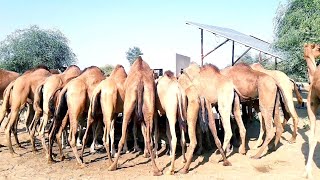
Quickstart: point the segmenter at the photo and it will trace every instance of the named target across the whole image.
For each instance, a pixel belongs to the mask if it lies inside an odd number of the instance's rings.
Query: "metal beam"
[[[203,56],[203,59],[217,49],[223,45],[230,40],[228,39],[226,40],[220,44],[212,50],[207,53]]]
[[[252,49],[251,48],[250,46],[242,55],[240,55],[234,63],[234,64],[238,62],[236,61],[238,61],[246,54],[247,54],[248,51]]]
[[[277,70],[277,63],[278,65],[277,61],[277,57],[275,57],[275,70]]]
[[[203,29],[201,29],[201,66],[203,66],[203,58],[204,60],[203,51]]]
[[[232,67],[234,64],[234,41],[232,41]]]

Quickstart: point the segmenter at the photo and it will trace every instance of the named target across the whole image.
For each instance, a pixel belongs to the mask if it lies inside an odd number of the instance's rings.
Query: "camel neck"
[[[306,63],[307,61],[308,70],[309,82],[312,83],[313,77],[314,71],[315,73],[316,67],[315,58],[313,57],[305,57]]]

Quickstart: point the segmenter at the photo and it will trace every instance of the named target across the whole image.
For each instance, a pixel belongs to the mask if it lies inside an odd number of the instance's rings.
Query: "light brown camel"
[[[207,127],[208,125],[214,138],[216,146],[217,146],[223,158],[224,163],[222,164],[226,166],[231,164],[226,158],[223,147],[221,149],[221,143],[217,135],[214,117],[213,116],[211,104],[218,104],[220,113],[222,117],[222,121],[224,126],[225,132],[225,140],[224,147],[225,149],[232,135],[230,123],[230,114],[232,109],[232,105],[234,97],[234,88],[232,82],[222,75],[220,74],[219,69],[212,65],[206,65],[200,68],[197,64],[191,63],[188,68],[184,69],[184,73],[180,76],[178,80],[180,84],[183,88],[186,94],[188,101],[187,112],[187,116],[188,132],[190,140],[189,155],[188,153],[187,161],[185,165],[181,171],[181,173],[187,173],[192,160],[194,150],[197,144],[196,133],[196,127],[198,115],[200,109],[207,109],[208,119],[209,117],[209,122],[203,122]],[[202,103],[202,108],[200,108],[200,100]],[[203,120],[207,118],[202,118],[202,122]]]
[[[57,102],[58,106],[56,109],[53,119],[53,126],[49,135],[49,146],[48,150],[49,154],[48,158],[48,162],[52,162],[52,149],[53,139],[59,129],[59,135],[65,127],[68,120],[70,125],[70,130],[68,140],[74,154],[78,163],[82,166],[84,165],[79,157],[77,150],[76,143],[76,135],[79,122],[84,120],[86,118],[89,107],[91,97],[93,93],[95,87],[105,78],[102,70],[95,66],[91,66],[82,71],[82,73],[77,77],[69,81],[63,88],[58,96]],[[63,159],[61,148],[61,138],[57,136],[57,140],[59,147],[60,151],[61,159]]]
[[[292,91],[294,91],[296,94],[297,99],[299,104],[302,104],[302,97],[299,92],[297,86],[294,81],[289,78],[286,74],[280,71],[276,70],[269,70],[265,69],[262,65],[258,63],[255,63],[250,65],[251,68],[257,71],[259,71],[265,73],[274,78],[274,79],[277,83],[282,89],[283,91],[283,95],[286,97],[283,99],[287,100],[286,104],[288,105],[288,110],[289,114],[284,112],[284,116],[285,120],[283,122],[283,126],[286,125],[287,121],[292,117],[294,125],[293,133],[291,139],[288,141],[293,144],[296,140],[297,132],[297,128],[299,119],[296,111],[294,106],[293,99]],[[262,142],[262,138],[263,132],[260,131],[260,134],[257,142],[256,147],[260,146]],[[262,123],[260,123],[261,125],[262,127]],[[262,128],[259,129],[262,130]],[[286,112],[288,111],[283,111]]]
[[[54,109],[49,110],[49,103],[50,97],[56,97],[52,95],[59,89],[62,89],[65,84],[72,79],[80,75],[81,71],[79,67],[75,65],[72,65],[67,68],[63,73],[59,74],[55,74],[50,76],[46,79],[44,83],[40,84],[37,88],[35,95],[33,106],[35,111],[35,115],[31,124],[29,128],[31,130],[30,133],[30,137],[33,150],[36,150],[35,145],[35,138],[34,140],[35,130],[37,125],[39,120],[40,120],[41,115],[43,116],[43,120],[40,125],[40,130],[39,135],[41,139],[42,145],[46,155],[48,155],[48,150],[45,141],[45,128],[49,120],[54,112]]]
[[[155,84],[153,76],[153,72],[150,68],[148,64],[139,56],[132,65],[130,71],[126,80],[124,84],[125,90],[125,97],[123,114],[122,133],[121,138],[119,142],[118,148],[118,152],[112,165],[107,170],[116,170],[121,151],[126,140],[127,130],[127,126],[132,116],[134,111],[136,115],[138,122],[145,124],[146,128],[146,137],[147,141],[145,145],[146,145],[151,156],[152,165],[153,169],[153,175],[157,176],[163,174],[158,168],[155,162],[154,153],[151,147],[151,134],[153,126],[153,119],[155,112]]]
[[[13,149],[12,146],[11,139],[10,134],[11,136],[11,131],[15,124],[17,123],[18,119],[19,112],[24,106],[27,102],[27,99],[33,100],[34,98],[34,94],[36,89],[39,84],[43,83],[47,77],[51,75],[51,74],[48,68],[43,66],[41,66],[34,69],[30,70],[29,70],[24,73],[16,79],[13,86],[12,86],[10,90],[9,88],[6,94],[9,95],[4,97],[4,104],[3,102],[4,107],[2,109],[0,113],[0,117],[3,118],[6,109],[8,109],[9,103],[9,99],[10,101],[10,106],[11,112],[6,129],[5,130],[6,137],[8,144],[9,150],[11,154],[16,154]],[[33,111],[33,109],[30,105],[30,111]],[[14,97],[15,98],[10,98],[10,97]]]
[[[17,78],[19,77],[19,73],[15,72],[2,69],[0,69],[0,100],[4,99],[3,98],[3,94],[5,93],[3,93],[6,87],[13,81]]]
[[[171,164],[169,170],[166,174],[174,175],[174,165],[176,148],[177,140],[175,129],[175,125],[178,118],[181,135],[181,141],[180,141],[182,149],[183,162],[186,162],[185,153],[185,137],[184,128],[186,121],[186,117],[185,119],[186,114],[185,109],[186,103],[183,103],[186,99],[184,92],[182,89],[172,71],[166,71],[163,76],[158,79],[157,83],[156,108],[159,112],[161,116],[166,115],[168,120],[167,123],[167,130],[170,126],[170,133],[167,134],[171,148]],[[157,139],[155,141],[157,144]]]
[[[104,128],[103,141],[107,152],[108,158],[110,164],[112,163],[111,159],[111,155],[109,150],[110,148],[109,136],[111,136],[111,146],[112,154],[114,150],[115,151],[113,143],[114,131],[111,133],[114,127],[114,122],[119,113],[123,113],[124,95],[124,83],[127,77],[124,67],[121,65],[117,65],[111,73],[109,77],[102,81],[100,83],[95,89],[91,98],[90,105],[88,112],[87,125],[86,131],[83,137],[83,142],[82,149],[80,155],[82,159],[83,155],[84,149],[87,140],[88,133],[93,123],[98,123],[96,122],[101,120],[96,118],[97,113],[102,111],[103,117]]]
[[[231,79],[238,91],[237,92],[242,100],[251,100],[259,98],[259,108],[261,112],[263,119],[263,124],[265,125],[266,133],[266,138],[263,144],[256,155],[252,157],[256,159],[261,157],[262,153],[274,136],[273,125],[273,115],[275,110],[278,110],[274,113],[278,114],[279,108],[274,108],[277,104],[279,96],[277,96],[278,89],[282,88],[278,87],[276,81],[270,76],[264,73],[257,71],[253,70],[248,64],[240,63],[233,66],[228,67],[222,70],[221,69],[221,73]],[[275,124],[277,128],[275,144],[273,149],[275,149],[280,139],[281,134],[283,129],[280,123],[280,119],[275,118]]]
[[[310,122],[310,132],[308,140],[309,140],[309,147],[308,160],[307,160],[305,176],[308,178],[312,178],[312,166],[313,156],[316,144],[317,144],[317,139],[315,138],[316,128],[316,115],[320,102],[320,66],[316,67],[316,65],[315,61],[320,55],[320,45],[316,44],[305,44],[304,47],[304,57],[307,63],[309,79],[311,83],[310,88],[308,93],[307,104],[307,109],[308,115]]]

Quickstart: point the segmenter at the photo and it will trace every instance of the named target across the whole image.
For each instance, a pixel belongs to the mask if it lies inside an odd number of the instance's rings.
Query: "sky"
[[[68,38],[70,46],[77,57],[79,67],[84,68],[92,65],[101,66],[108,64],[114,65],[121,64],[128,68],[129,66],[125,53],[130,47],[137,46],[144,52],[143,58],[153,68],[159,68],[170,69],[176,53],[191,57],[191,61],[200,62],[200,30],[194,26],[186,25],[185,21],[189,21],[234,29],[240,32],[257,37],[272,43],[274,36],[274,19],[279,5],[285,3],[285,0],[266,0],[262,1],[250,0],[243,1],[237,0],[200,0],[196,1],[178,0],[160,0],[156,1],[144,0],[119,0],[115,1],[107,0],[57,0],[53,1],[45,0],[6,0],[0,0],[0,41],[4,40],[6,36],[18,29],[27,28],[34,24],[44,29],[58,29]],[[231,63],[231,43],[227,43],[206,58],[205,62],[212,63],[222,68]],[[204,54],[225,40],[224,38],[215,36],[211,33],[204,32]],[[240,55],[244,50],[243,46],[236,44],[234,53]]]

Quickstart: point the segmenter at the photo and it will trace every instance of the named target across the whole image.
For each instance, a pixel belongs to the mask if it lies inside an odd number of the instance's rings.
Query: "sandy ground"
[[[249,150],[253,146],[257,137],[256,129],[258,128],[258,123],[253,123],[248,130],[248,151],[246,155],[241,155],[237,153],[232,153],[228,155],[232,166],[226,167],[219,163],[220,155],[211,150],[207,150],[203,155],[195,156],[190,168],[190,172],[185,175],[178,172],[183,166],[180,147],[178,150],[178,157],[176,163],[176,174],[172,176],[165,175],[158,177],[153,177],[149,158],[145,158],[139,153],[131,153],[122,155],[119,161],[119,169],[113,172],[107,171],[106,153],[101,151],[100,153],[90,154],[87,147],[84,159],[87,167],[81,168],[77,165],[73,154],[69,148],[64,151],[69,156],[62,162],[48,164],[41,150],[36,153],[32,153],[27,133],[23,130],[23,124],[18,124],[21,130],[18,136],[24,148],[20,149],[14,146],[17,153],[21,154],[21,157],[11,157],[6,146],[6,142],[3,130],[1,128],[0,137],[0,179],[28,179],[32,178],[41,179],[137,179],[144,179],[148,178],[157,179],[199,179],[197,178],[208,179],[303,179],[304,168],[308,152],[307,136],[310,131],[302,126],[307,122],[307,116],[306,109],[297,109],[300,118],[298,135],[296,144],[289,144],[287,140],[291,138],[292,121],[290,120],[283,134],[280,142],[280,146],[275,152],[269,153],[266,151],[261,159],[257,160],[250,159],[250,156],[255,154],[258,150]],[[315,152],[313,166],[313,172],[315,179],[319,179],[320,175],[320,145],[318,142]],[[167,171],[170,163],[169,155],[161,155],[156,161],[159,168],[164,171]],[[41,149],[39,140],[36,148]],[[164,147],[159,151],[164,154]],[[316,126],[320,127],[320,122],[318,121]],[[55,152],[58,152],[55,146]]]

